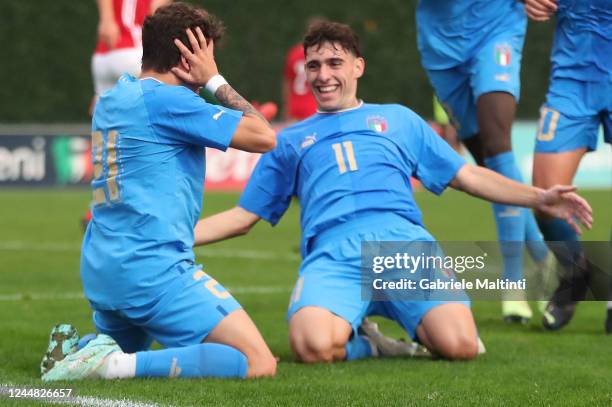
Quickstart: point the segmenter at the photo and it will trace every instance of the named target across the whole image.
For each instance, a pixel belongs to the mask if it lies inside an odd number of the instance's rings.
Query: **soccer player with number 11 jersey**
[[[449,359],[473,359],[479,352],[478,334],[468,301],[363,301],[361,295],[361,241],[434,241],[424,226],[421,213],[414,200],[410,179],[415,176],[431,193],[440,194],[449,186],[488,200],[504,204],[532,207],[573,223],[572,216],[590,228],[592,219],[590,206],[568,186],[558,186],[544,190],[518,183],[485,168],[469,165],[416,114],[404,106],[363,103],[357,96],[358,81],[365,71],[365,61],[361,54],[357,37],[347,25],[323,20],[310,26],[303,43],[306,58],[305,69],[308,83],[317,101],[318,113],[283,130],[279,135],[276,149],[262,156],[236,207],[199,221],[195,231],[195,244],[205,244],[246,233],[262,218],[274,225],[280,220],[294,196],[300,200],[302,237],[301,248],[302,261],[288,311],[290,344],[297,359],[307,363],[358,359],[377,355],[404,354],[398,343],[390,343],[363,320],[370,315],[380,315],[393,320],[433,353]]]

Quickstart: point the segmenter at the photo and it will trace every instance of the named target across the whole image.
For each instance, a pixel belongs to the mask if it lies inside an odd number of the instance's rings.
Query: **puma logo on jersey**
[[[301,144],[301,149],[303,149],[312,145],[317,141],[316,138],[316,132],[312,134],[305,137],[305,138]]]
[[[225,111],[224,110],[220,110],[220,111],[213,115],[213,119],[216,120],[218,120],[221,115],[225,113]]]

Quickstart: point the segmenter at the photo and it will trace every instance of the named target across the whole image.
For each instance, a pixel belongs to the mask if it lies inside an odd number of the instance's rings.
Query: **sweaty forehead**
[[[324,43],[307,48],[306,53],[306,60],[316,59],[337,58],[346,58],[350,56],[350,53],[345,50],[339,43],[324,42]]]

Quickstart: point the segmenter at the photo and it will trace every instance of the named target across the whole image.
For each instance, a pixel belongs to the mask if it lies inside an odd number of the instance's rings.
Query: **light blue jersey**
[[[559,153],[585,148],[589,151],[597,149],[599,128],[603,126],[604,140],[612,144],[612,2],[608,0],[560,0],[558,4],[557,21],[551,56],[551,78],[546,100],[540,111],[540,121],[536,142],[535,151],[539,153]]]
[[[457,154],[415,113],[401,105],[385,105],[363,104],[356,108],[336,113],[319,113],[306,120],[284,130],[279,135],[276,149],[262,156],[238,204],[273,224],[277,223],[286,210],[293,196],[297,196],[301,204],[302,254],[307,255],[316,236],[340,224],[348,223],[370,215],[395,213],[410,223],[422,227],[422,215],[414,200],[410,178],[415,177],[430,191],[440,195],[465,161]]]
[[[417,327],[425,314],[444,301],[395,301],[381,302],[362,300],[361,241],[410,240],[435,240],[423,227],[421,213],[414,200],[410,178],[415,176],[430,191],[440,194],[465,163],[425,122],[409,109],[399,105],[363,104],[356,108],[334,113],[319,113],[304,121],[286,129],[279,135],[276,149],[262,156],[238,204],[275,225],[285,212],[293,195],[299,199],[301,207],[302,245],[303,261],[300,266],[298,280],[292,294],[288,311],[288,318],[303,307],[312,306],[324,308],[344,319],[356,330],[366,315],[380,315],[396,320],[414,339]]]
[[[201,211],[205,166],[204,146],[226,150],[243,113],[208,104],[192,91],[183,86],[170,86],[150,78],[139,80],[125,74],[115,87],[101,96],[96,106],[92,127],[94,178],[92,182],[94,200],[93,215],[83,241],[81,261],[81,273],[86,296],[97,310],[109,310],[141,306],[152,302],[178,280],[177,276],[194,264],[193,230]]]
[[[612,2],[608,0],[558,0],[557,22],[551,57],[552,67],[552,78],[565,78],[588,82],[607,80],[612,80]]]

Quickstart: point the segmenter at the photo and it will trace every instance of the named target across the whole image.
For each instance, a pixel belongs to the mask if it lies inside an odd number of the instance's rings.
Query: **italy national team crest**
[[[499,44],[501,45],[496,45],[495,50],[495,59],[497,64],[503,67],[510,65],[511,59],[511,47],[506,44]]]
[[[367,118],[367,125],[369,129],[379,133],[383,133],[387,131],[387,122],[385,118],[380,116],[373,116]]]

